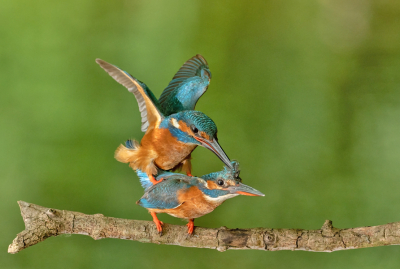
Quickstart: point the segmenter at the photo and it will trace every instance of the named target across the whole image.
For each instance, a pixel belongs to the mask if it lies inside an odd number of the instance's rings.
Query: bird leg
[[[191,154],[190,154],[181,162],[182,168],[183,171],[186,172],[187,176],[192,176],[191,171],[192,166],[191,165]]]
[[[160,180],[156,180],[154,176],[151,174],[149,175],[148,175],[150,182],[154,185],[159,183],[164,180],[161,178]]]
[[[193,234],[194,226],[194,219],[190,219],[187,225],[186,225],[188,228],[188,235],[192,235]]]
[[[153,221],[156,225],[156,227],[161,237],[162,233],[162,226],[164,223],[158,219],[155,212],[150,212],[151,216],[153,217]]]

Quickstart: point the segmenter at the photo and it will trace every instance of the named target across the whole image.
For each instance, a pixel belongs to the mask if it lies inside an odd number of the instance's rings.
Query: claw
[[[158,231],[160,236],[162,236],[162,227],[164,224],[163,222],[158,219],[155,212],[151,212],[151,214],[153,218],[153,222],[155,223],[157,230]]]
[[[187,172],[187,176],[193,177],[194,176],[190,173],[192,172]]]
[[[150,182],[154,185],[155,185],[161,182],[162,180],[163,182],[163,178],[159,179],[161,180],[156,180],[154,176],[152,175],[148,175]]]

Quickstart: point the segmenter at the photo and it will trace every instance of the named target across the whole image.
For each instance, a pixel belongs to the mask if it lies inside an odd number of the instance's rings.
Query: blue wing
[[[207,62],[202,56],[198,54],[185,62],[175,75],[172,80],[162,93],[159,99],[159,103],[162,111],[166,117],[167,116],[184,110],[194,110],[196,104],[198,100],[204,93],[207,89],[211,78],[211,74]]]
[[[148,175],[146,173],[139,169],[137,169],[136,172],[139,178],[140,182],[142,186],[145,190],[146,192],[151,186],[152,188],[153,184],[149,179]],[[156,176],[156,180],[165,179],[163,180],[172,179],[176,179],[177,177],[181,177],[185,175],[181,175],[183,174],[169,172],[159,169],[158,171],[158,175]],[[133,146],[132,144],[132,140],[127,140],[125,144],[129,148],[135,148],[134,144]]]
[[[178,191],[187,189],[191,186],[187,180],[182,180],[178,175],[177,178],[172,179],[159,183],[148,189],[142,197],[137,203],[139,205],[145,208],[164,209],[170,209],[178,207],[181,204],[178,199]]]

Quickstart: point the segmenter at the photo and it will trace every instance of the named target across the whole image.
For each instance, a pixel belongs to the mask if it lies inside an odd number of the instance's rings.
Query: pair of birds
[[[192,234],[194,227],[194,219],[209,213],[226,200],[238,195],[265,196],[261,192],[241,183],[238,163],[230,160],[218,143],[216,125],[207,115],[194,109],[197,102],[207,89],[211,78],[211,73],[205,59],[200,55],[196,55],[184,63],[175,75],[158,100],[145,84],[119,68],[100,59],[95,60],[108,74],[134,94],[138,103],[142,121],[141,129],[145,134],[140,143],[134,140],[128,140],[125,144],[118,147],[115,153],[115,157],[119,162],[128,163],[130,167],[136,171],[145,190],[145,195],[136,203],[149,211],[160,234],[162,233],[162,223],[157,217],[157,213],[166,213],[176,217],[189,220],[188,227],[188,234]],[[191,153],[198,146],[202,146],[214,152],[227,166],[221,171],[198,177],[191,176]],[[179,169],[183,170],[187,175],[170,172]]]

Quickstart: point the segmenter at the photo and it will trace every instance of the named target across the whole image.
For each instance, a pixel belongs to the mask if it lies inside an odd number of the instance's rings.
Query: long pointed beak
[[[220,160],[224,162],[226,166],[227,166],[231,169],[235,169],[234,168],[232,165],[230,160],[224,151],[219,144],[216,139],[213,139],[212,141],[200,139],[195,137],[196,140],[200,142],[202,146],[212,151],[218,156]]]
[[[247,185],[240,183],[236,186],[230,186],[229,189],[232,194],[237,194],[251,196],[264,196],[266,195],[257,190]]]

